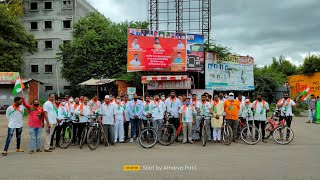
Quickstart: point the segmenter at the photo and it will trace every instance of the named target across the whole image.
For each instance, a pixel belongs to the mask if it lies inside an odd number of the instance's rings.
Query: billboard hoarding
[[[226,58],[222,59],[217,58],[214,52],[207,52],[205,57],[208,57],[205,62],[205,73],[206,89],[222,91],[234,90],[243,91],[241,90],[247,91],[254,90],[254,77],[253,73],[254,63],[254,58],[247,56],[230,56]]]
[[[19,72],[0,72],[0,80],[5,81],[12,81],[17,79],[19,75]]]
[[[128,28],[128,42],[127,46],[128,50],[127,55],[127,72],[142,71],[155,71],[178,72],[185,72],[187,68],[186,67],[186,60],[187,56],[186,47],[186,34],[184,33],[167,32],[163,31],[157,31],[140,29]]]
[[[311,85],[312,85],[312,94],[314,94],[316,96],[320,96],[320,72],[316,73],[313,73],[315,74],[308,76],[302,75],[298,75],[288,76],[289,85],[290,89],[290,93],[292,97],[296,97],[308,87]]]
[[[187,71],[190,72],[204,72],[204,37],[203,35],[195,34],[187,34]]]
[[[150,90],[154,90],[177,89],[191,89],[191,78],[187,78],[186,80],[168,81],[150,81],[148,84],[147,89]]]

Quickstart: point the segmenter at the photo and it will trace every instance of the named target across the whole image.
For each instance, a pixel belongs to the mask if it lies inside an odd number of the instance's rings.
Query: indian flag
[[[302,96],[302,100],[304,100],[304,101],[309,99],[312,88],[312,85],[310,85],[307,89],[302,92],[300,96]]]
[[[23,84],[21,79],[20,76],[20,74],[16,80],[15,85],[13,90],[12,95],[15,95],[20,92],[24,89],[24,84]]]

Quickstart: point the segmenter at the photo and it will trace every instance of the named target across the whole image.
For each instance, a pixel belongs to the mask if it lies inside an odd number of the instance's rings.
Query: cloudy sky
[[[320,4],[319,0],[286,0],[282,1],[276,0],[263,1],[247,0],[212,0],[212,31],[211,36],[215,39],[217,43],[226,46],[231,47],[233,52],[243,55],[249,55],[255,58],[256,64],[261,65],[271,64],[272,58],[282,55],[295,64],[301,64],[304,56],[310,53],[320,53]],[[147,21],[147,0],[88,0],[91,4],[107,17],[114,21],[119,22],[127,20],[130,21]]]

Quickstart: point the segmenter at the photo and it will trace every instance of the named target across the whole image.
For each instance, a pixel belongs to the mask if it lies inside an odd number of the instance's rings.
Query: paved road
[[[27,152],[19,154],[14,152],[15,146],[15,139],[11,145],[8,157],[0,157],[0,179],[116,179],[216,179],[293,179],[320,179],[320,125],[305,123],[306,118],[294,118],[293,125],[293,129],[295,133],[295,138],[291,144],[283,146],[275,144],[271,139],[267,144],[262,143],[252,146],[247,145],[241,142],[237,143],[233,143],[229,146],[218,144],[208,144],[205,148],[198,144],[193,145],[189,144],[183,145],[177,144],[167,147],[157,145],[152,149],[144,149],[137,143],[118,144],[112,147],[99,146],[97,150],[91,151],[86,147],[81,150],[77,147],[71,147],[67,149],[57,149],[51,153],[37,153],[30,156]],[[6,136],[6,123],[2,114],[0,117],[0,143],[3,144]],[[123,166],[128,164],[141,165],[141,171],[127,172],[123,171]],[[24,128],[23,133],[23,148],[28,151],[28,128]],[[158,170],[160,166],[163,170]]]

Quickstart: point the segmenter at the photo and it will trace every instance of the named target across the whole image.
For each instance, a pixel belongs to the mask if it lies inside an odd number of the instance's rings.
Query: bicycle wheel
[[[202,146],[206,146],[207,136],[207,134],[205,126],[203,126],[202,129],[202,134],[201,138]]]
[[[265,128],[266,136],[265,134],[265,139],[271,138],[269,137],[271,136],[273,132],[273,128],[272,124],[268,122],[267,124],[266,122]]]
[[[173,125],[164,125],[160,131],[159,138],[159,143],[165,146],[171,145],[174,142],[175,138],[176,130]]]
[[[282,126],[278,126],[273,132],[273,135],[274,141],[278,143],[279,144],[284,145],[288,144],[293,140],[294,136],[294,134],[291,128],[286,125],[280,125]]]
[[[100,135],[101,133],[100,138],[100,143],[106,145],[104,146],[109,146],[109,143],[107,139],[106,134],[103,128],[101,128],[101,132]]]
[[[72,126],[67,126],[63,131],[62,129],[60,136],[60,140],[59,144],[61,148],[66,148],[71,144],[73,137],[73,131]]]
[[[222,139],[225,145],[230,145],[232,141],[233,137],[233,133],[232,129],[229,125],[225,125],[225,126],[224,130],[222,127]]]
[[[88,131],[87,142],[88,146],[91,150],[95,150],[98,146],[100,142],[100,132],[99,128],[95,127],[90,127],[90,129]]]
[[[158,137],[157,133],[154,129],[150,128],[152,129],[143,129],[139,135],[139,143],[142,147],[147,148],[152,148],[157,142]]]
[[[256,144],[260,141],[261,137],[261,136],[260,132],[258,128],[253,126],[254,125],[247,125],[249,126],[245,126],[242,130],[240,134],[242,140],[247,144],[252,145]]]
[[[85,127],[82,131],[81,135],[80,144],[80,148],[81,150],[83,146],[87,137],[87,127]]]

